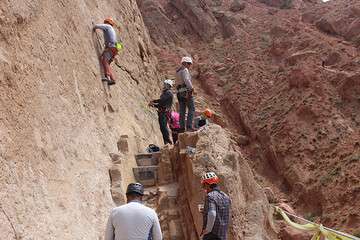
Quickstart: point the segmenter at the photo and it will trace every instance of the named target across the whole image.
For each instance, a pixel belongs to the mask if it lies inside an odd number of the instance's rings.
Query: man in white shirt
[[[142,184],[138,183],[132,183],[128,185],[126,193],[127,200],[127,204],[112,209],[111,213],[108,220],[105,236],[105,240],[162,240],[162,234],[158,217],[156,213],[153,209],[147,207],[142,204],[142,197],[144,194],[144,188]]]

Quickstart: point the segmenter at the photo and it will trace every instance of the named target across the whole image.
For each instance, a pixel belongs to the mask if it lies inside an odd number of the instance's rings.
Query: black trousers
[[[166,112],[158,112],[158,118],[160,127],[160,131],[161,131],[163,137],[164,143],[165,144],[169,143],[172,144],[171,139],[170,141],[169,131],[167,125],[167,117]]]
[[[173,144],[175,144],[177,142],[178,138],[178,130],[180,129],[175,129],[171,128],[172,136]]]

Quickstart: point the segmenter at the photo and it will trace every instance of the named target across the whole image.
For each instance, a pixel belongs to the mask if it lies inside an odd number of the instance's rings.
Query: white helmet
[[[174,84],[174,81],[170,79],[166,79],[165,81],[164,79],[164,85],[166,85],[166,84],[171,86],[172,88]]]
[[[193,62],[191,57],[188,57],[186,56],[182,58],[181,63],[188,63],[192,64]]]

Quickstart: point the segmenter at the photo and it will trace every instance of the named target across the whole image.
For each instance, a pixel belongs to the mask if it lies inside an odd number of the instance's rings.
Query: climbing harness
[[[321,224],[318,224],[292,214],[276,206],[274,206],[275,212],[279,213],[283,218],[288,225],[292,227],[302,231],[314,233],[313,238],[312,236],[311,240],[320,240],[322,235],[323,236],[325,240],[360,240],[360,238],[351,235],[332,229],[325,227]],[[289,219],[288,215],[300,220],[306,222],[306,224],[299,224],[292,221]]]

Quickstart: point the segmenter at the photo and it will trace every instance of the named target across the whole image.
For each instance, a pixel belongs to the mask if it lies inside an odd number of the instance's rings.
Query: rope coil
[[[329,228],[325,227],[321,224],[318,224],[297,216],[286,211],[276,206],[274,206],[275,212],[279,213],[283,218],[287,224],[299,230],[314,233],[313,238],[312,236],[311,240],[320,240],[322,235],[323,236],[325,240],[360,240],[360,238],[353,236],[349,234],[345,233]],[[288,216],[290,216],[300,220],[306,222],[306,224],[299,224],[292,221]]]

